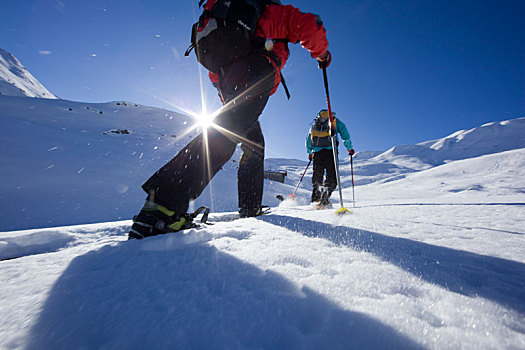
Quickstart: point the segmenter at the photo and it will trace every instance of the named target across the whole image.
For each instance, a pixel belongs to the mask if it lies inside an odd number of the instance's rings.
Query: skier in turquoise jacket
[[[328,110],[322,109],[315,118],[306,138],[306,147],[309,155],[309,159],[313,161],[313,174],[312,179],[313,189],[311,201],[318,202],[318,206],[322,208],[326,207],[330,205],[329,199],[337,184],[333,151],[330,133],[330,125],[328,115]],[[348,152],[351,156],[355,153],[352,147],[352,144],[348,130],[345,124],[335,117],[335,112],[332,112],[332,116],[335,127],[335,132],[341,136],[344,145]],[[336,138],[336,152],[338,147],[338,141]],[[326,179],[323,178],[326,170]]]

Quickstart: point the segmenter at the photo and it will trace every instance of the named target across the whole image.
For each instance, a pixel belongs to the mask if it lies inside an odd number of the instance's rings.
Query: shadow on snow
[[[376,204],[356,206],[356,208],[385,207],[406,206],[525,206],[525,203],[517,202],[511,202],[507,203],[408,203]],[[524,232],[513,231],[503,230],[485,227],[471,227],[469,228],[478,229],[520,235],[524,235]],[[442,224],[434,223],[430,223],[437,226],[460,228],[467,228],[462,226]],[[408,221],[406,222],[419,223],[423,223],[425,222],[413,221]]]
[[[336,244],[348,246],[352,248],[370,253],[407,271],[424,280],[442,287],[450,291],[473,297],[478,296],[488,299],[521,313],[525,315],[525,264],[519,262],[457,250],[416,241],[343,226],[335,226],[324,223],[292,217],[277,215],[261,216],[262,221],[281,226],[309,237],[325,238]]]
[[[251,348],[284,349],[315,349],[359,348],[412,349],[420,346],[390,327],[362,313],[346,311],[309,288],[300,289],[280,275],[270,271],[265,271],[222,252],[206,244],[198,243],[181,247],[173,243],[169,235],[149,238],[145,240],[124,242],[115,246],[107,246],[74,259],[54,285],[39,317],[29,334],[29,349],[90,348],[185,348],[222,349]]]

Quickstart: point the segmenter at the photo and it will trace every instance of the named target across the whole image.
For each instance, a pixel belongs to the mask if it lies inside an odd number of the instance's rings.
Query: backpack
[[[318,147],[331,147],[332,145],[330,132],[330,128],[329,119],[327,118],[324,119],[318,116],[314,120],[313,124],[311,128],[311,137],[312,145]],[[334,116],[333,120],[335,128],[337,120]],[[336,148],[338,145],[338,141],[336,137]]]
[[[272,3],[280,4],[278,0],[208,0],[204,5],[199,21],[192,26],[191,44],[184,56],[188,56],[194,47],[198,61],[211,72],[218,73],[221,67],[225,66],[253,52],[254,48],[254,35],[256,24],[267,4]],[[200,0],[199,6],[206,0]]]

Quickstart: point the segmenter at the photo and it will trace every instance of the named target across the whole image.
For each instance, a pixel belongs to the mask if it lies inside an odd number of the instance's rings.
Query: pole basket
[[[336,210],[335,214],[341,216],[341,215],[352,214],[352,211],[344,207],[342,207],[337,210]]]

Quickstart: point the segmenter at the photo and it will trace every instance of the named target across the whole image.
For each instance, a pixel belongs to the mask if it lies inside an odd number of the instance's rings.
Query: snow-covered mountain
[[[485,155],[523,148],[525,148],[525,117],[515,119],[490,123],[468,130],[461,130],[440,139],[423,142],[413,145],[406,145],[396,146],[380,154],[371,154],[367,152],[361,158],[361,153],[356,154],[355,161],[359,165],[356,169],[356,180],[359,185],[378,181],[387,182],[404,178],[407,174],[428,169],[454,161],[473,158]],[[346,187],[351,181],[349,172],[343,170],[349,168],[347,159],[343,161],[344,165],[342,173],[343,183]]]
[[[55,99],[58,98],[45,88],[20,62],[17,58],[10,53],[0,48],[0,95],[15,96],[24,96],[51,99]]]
[[[396,158],[400,159],[413,158],[417,158],[420,162],[429,166],[433,166],[440,165],[448,161],[464,159],[521,148],[525,148],[525,118],[517,118],[519,119],[488,123],[481,126],[468,130],[461,130],[441,139],[423,142],[415,145],[399,146],[394,147],[381,155],[378,159],[385,158],[391,159]]]
[[[0,173],[0,230],[8,230],[98,222],[131,218],[143,202],[145,195],[140,187],[142,183],[167,161],[195,135],[196,129],[185,135],[185,131],[193,126],[194,122],[191,118],[170,111],[141,106],[128,102],[112,102],[101,104],[82,103],[64,100],[37,99],[1,95],[0,100],[0,125],[2,129],[0,167],[5,170]],[[373,152],[359,152],[354,160],[354,179],[358,186],[369,183],[398,181],[411,173],[427,170],[454,161],[525,147],[525,117],[502,122],[495,122],[467,131],[458,132],[442,139],[425,142],[415,145],[399,146],[377,155]],[[236,173],[240,151],[228,162],[194,205],[207,205],[216,212],[237,210]],[[288,174],[284,184],[265,180],[264,204],[274,206],[278,205],[277,194],[286,195],[293,191],[307,165],[306,161],[283,159],[266,159],[266,169],[286,170]],[[311,189],[311,166],[297,192],[300,202],[307,204]],[[351,187],[351,172],[349,159],[341,159],[342,186],[346,189]]]

